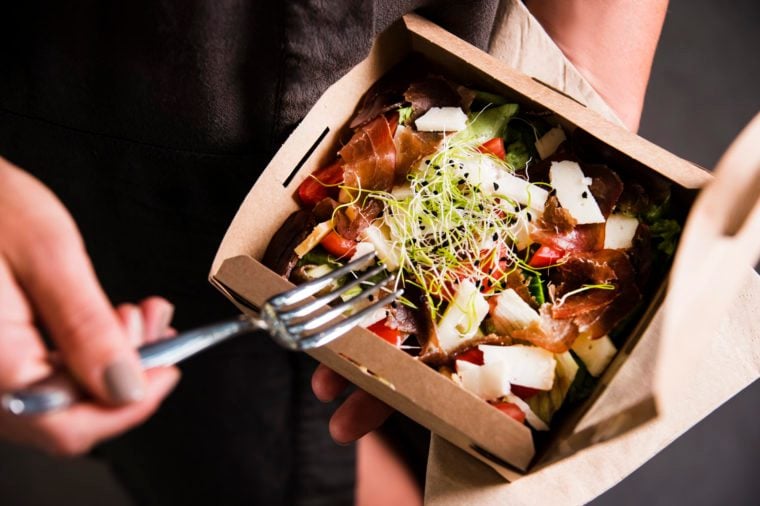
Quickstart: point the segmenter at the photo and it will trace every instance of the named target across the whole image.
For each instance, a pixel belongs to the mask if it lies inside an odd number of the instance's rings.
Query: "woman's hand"
[[[329,428],[332,438],[340,444],[347,444],[356,440],[380,426],[394,410],[363,390],[355,390],[335,412],[331,418]],[[324,365],[320,364],[315,371],[312,377],[312,389],[318,399],[324,402],[330,402],[336,399],[349,385],[348,381]]]
[[[41,335],[43,329],[56,345],[58,358],[94,399],[59,412],[27,417],[0,412],[0,438],[37,447],[55,454],[74,455],[86,452],[97,442],[116,435],[144,421],[179,380],[177,368],[164,368],[143,372],[134,348],[138,344],[158,338],[168,327],[173,307],[166,301],[156,297],[144,300],[139,306],[127,305],[113,308],[100,287],[73,219],[54,195],[36,179],[0,158],[0,391],[11,391],[25,387],[50,375],[54,370]]]

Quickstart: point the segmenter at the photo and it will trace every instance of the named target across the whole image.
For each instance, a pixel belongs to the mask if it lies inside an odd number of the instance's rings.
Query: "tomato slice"
[[[526,400],[542,391],[534,388],[517,385],[512,384],[510,387],[511,392],[518,397],[524,400]]]
[[[536,268],[547,267],[556,264],[559,260],[565,256],[565,252],[562,250],[548,246],[541,246],[533,255],[529,262],[529,265]]]
[[[500,159],[504,159],[506,155],[503,138],[497,137],[489,140],[480,145],[478,149],[481,153],[488,153],[492,154]]]
[[[385,323],[385,320],[381,320],[368,327],[368,330],[374,333],[384,340],[397,347],[401,346],[402,338],[401,330],[389,328]]]
[[[524,423],[525,419],[525,414],[516,404],[507,402],[499,402],[491,404],[495,407],[501,411],[508,416],[512,417],[512,418],[521,423]]]
[[[331,230],[322,240],[320,243],[330,254],[339,258],[346,257],[350,257],[355,254],[357,242],[352,240],[347,239],[338,234],[335,230]]]
[[[461,360],[466,361],[472,363],[476,365],[484,365],[483,353],[478,347],[474,347],[456,355],[455,360]]]
[[[340,161],[336,162],[315,172],[302,182],[297,191],[298,198],[305,207],[313,207],[323,199],[337,194],[337,188],[329,185],[337,185],[343,181],[344,169]]]

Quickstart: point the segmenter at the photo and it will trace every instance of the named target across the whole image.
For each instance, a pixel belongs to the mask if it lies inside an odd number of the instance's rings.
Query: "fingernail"
[[[104,380],[106,388],[113,402],[120,405],[138,401],[144,397],[145,391],[143,381],[139,372],[133,363],[125,360],[120,360],[109,365],[104,372]]]
[[[127,330],[128,336],[132,344],[135,346],[142,344],[144,337],[144,322],[140,311],[136,308],[129,311],[127,319]]]
[[[172,321],[174,314],[175,308],[173,305],[169,304],[163,308],[162,308],[160,317],[158,320],[158,327],[155,334],[158,337],[162,337],[164,336]]]

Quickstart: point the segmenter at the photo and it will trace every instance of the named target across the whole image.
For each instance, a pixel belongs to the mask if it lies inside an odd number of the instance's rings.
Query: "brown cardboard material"
[[[682,188],[685,195],[706,183],[711,177],[699,168],[636,136],[574,100],[533,79],[510,68],[420,17],[406,16],[403,24],[396,25],[380,36],[368,57],[328,89],[273,159],[240,208],[223,241],[212,266],[211,281],[245,312],[291,285],[258,263],[271,236],[297,206],[291,195],[301,181],[333,155],[340,135],[363,93],[380,76],[412,50],[420,53],[445,68],[453,80],[477,85],[503,94],[523,104],[550,109],[567,128],[580,128],[632,160],[634,165],[660,173]],[[579,413],[556,429],[551,441],[537,457],[529,430],[454,384],[441,375],[361,328],[311,354],[366,390],[484,462],[510,481],[555,466],[575,453],[634,428],[658,415],[650,381],[656,359],[659,334],[657,303],[652,308],[602,378],[599,390]]]

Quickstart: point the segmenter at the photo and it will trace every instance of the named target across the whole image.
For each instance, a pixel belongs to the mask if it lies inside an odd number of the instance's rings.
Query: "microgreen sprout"
[[[570,297],[586,291],[594,289],[607,290],[612,290],[616,289],[616,285],[606,283],[604,284],[584,284],[579,288],[568,292],[563,295],[559,300],[555,306],[560,306],[564,304],[566,300]]]
[[[397,276],[397,283],[417,286],[423,291],[431,308],[438,316],[453,297],[460,281],[468,279],[475,283],[486,297],[500,293],[508,276],[519,268],[534,271],[527,263],[527,254],[521,254],[516,247],[515,224],[520,220],[519,207],[511,198],[497,192],[484,191],[478,179],[466,173],[467,161],[488,159],[488,163],[497,165],[503,170],[513,172],[507,163],[479,152],[474,144],[449,139],[440,150],[417,164],[407,178],[412,191],[410,196],[399,200],[387,192],[371,192],[371,197],[384,202],[385,212],[375,223],[388,231],[392,248],[399,253],[400,267]]]

